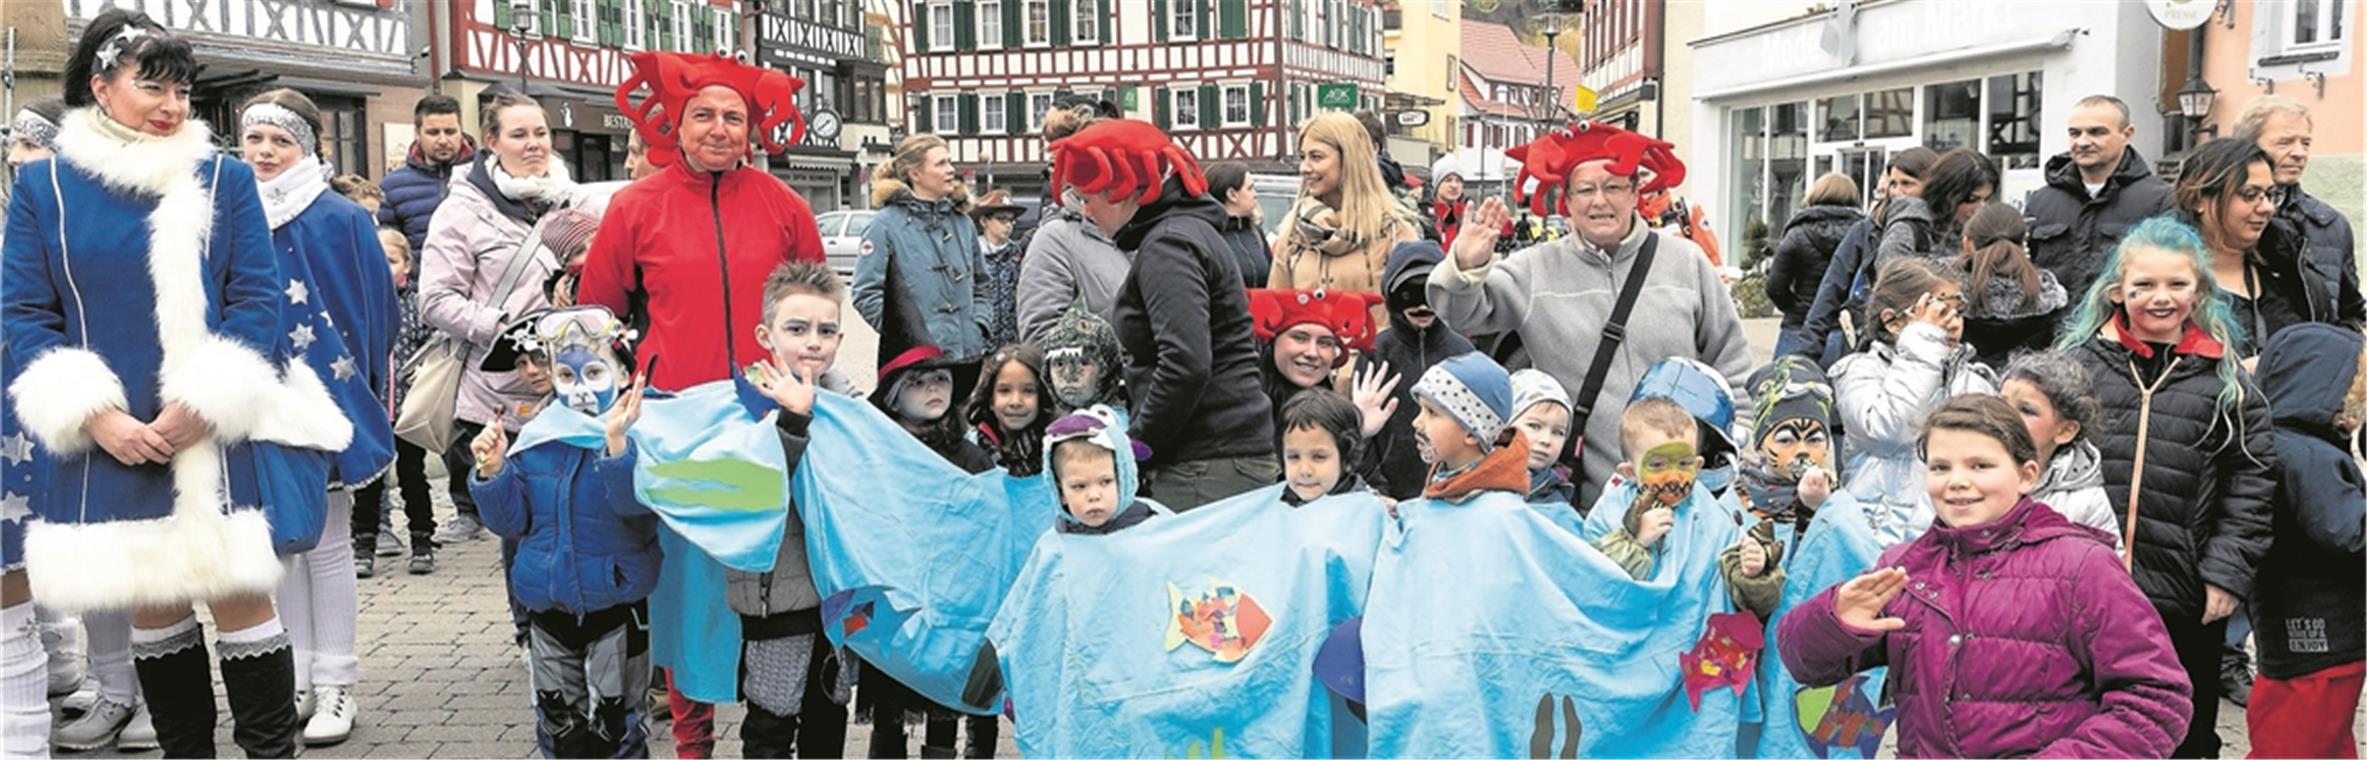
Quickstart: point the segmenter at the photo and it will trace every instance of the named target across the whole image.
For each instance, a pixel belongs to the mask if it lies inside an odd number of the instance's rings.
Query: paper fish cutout
[[[1179,587],[1169,583],[1170,606],[1174,611],[1166,637],[1165,648],[1171,652],[1187,641],[1212,653],[1218,662],[1231,663],[1241,660],[1271,626],[1272,619],[1255,600],[1232,585],[1222,581],[1212,581],[1210,592],[1195,599],[1187,599]]]
[[[1560,695],[1559,702],[1563,741],[1556,744],[1555,695],[1549,693],[1541,696],[1536,709],[1535,726],[1531,736],[1529,757],[1542,760],[1557,757],[1567,760],[1578,758],[1578,749],[1583,731],[1574,700],[1568,695]],[[1558,745],[1559,753],[1554,752]]]
[[[868,598],[860,602],[854,601],[862,589],[847,589],[822,600],[821,613],[824,621],[836,621],[841,628],[839,639],[842,641],[870,627],[877,612],[876,598]]]
[[[1896,706],[1888,706],[1877,709],[1865,689],[1870,677],[1862,673],[1854,675],[1835,686],[1800,690],[1795,697],[1796,714],[1808,745],[1820,758],[1830,757],[1830,750],[1839,747],[1855,749],[1864,759],[1876,756],[1883,737],[1895,720]]]
[[[1703,636],[1690,651],[1680,654],[1680,669],[1686,694],[1693,709],[1699,711],[1701,693],[1730,685],[1739,697],[1751,682],[1765,640],[1763,626],[1754,615],[1747,612],[1731,612],[1709,615]]]

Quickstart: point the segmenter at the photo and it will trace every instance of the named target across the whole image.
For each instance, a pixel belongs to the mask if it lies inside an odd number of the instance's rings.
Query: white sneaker
[[[157,750],[160,746],[148,707],[143,703],[137,707],[131,719],[117,736],[115,748],[122,752],[136,752]]]
[[[59,656],[51,656],[47,663],[47,696],[54,698],[69,695],[82,686],[85,679],[85,675],[80,654],[66,650]]]
[[[316,703],[314,692],[300,689],[296,693],[296,710],[300,721],[309,719],[315,713]]]
[[[317,710],[309,720],[303,731],[303,743],[308,746],[332,745],[346,741],[352,733],[358,706],[348,687],[324,686],[317,691]]]
[[[69,719],[87,712],[99,702],[99,686],[96,681],[87,679],[83,684],[60,702],[58,710],[60,715]]]
[[[112,746],[123,728],[130,720],[135,709],[132,705],[101,699],[87,712],[77,719],[56,727],[51,733],[50,743],[57,748],[72,751],[87,751]]]

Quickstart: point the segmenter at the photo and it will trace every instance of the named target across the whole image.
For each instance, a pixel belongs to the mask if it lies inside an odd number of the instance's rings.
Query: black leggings
[[[389,523],[385,520],[387,492],[399,486],[409,535],[414,547],[425,546],[436,529],[430,486],[425,471],[426,451],[398,437],[396,441],[396,456],[393,471],[378,483],[355,491],[352,520],[353,544],[358,551],[373,552],[380,525]]]

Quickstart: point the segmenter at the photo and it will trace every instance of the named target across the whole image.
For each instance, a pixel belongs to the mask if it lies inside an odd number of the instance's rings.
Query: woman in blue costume
[[[393,432],[379,389],[388,388],[393,339],[398,319],[394,287],[370,213],[328,189],[327,170],[320,157],[321,115],[310,99],[292,90],[276,89],[256,95],[241,108],[239,144],[243,158],[253,167],[286,298],[277,333],[281,350],[304,364],[323,381],[354,430],[352,442],[332,460],[329,483],[332,494],[317,546],[290,557],[289,570],[279,585],[277,600],[296,658],[295,682],[307,746],[341,743],[352,732],[357,706],[352,692],[359,675],[355,633],[358,597],[350,528],[351,489],[373,486],[393,460]]]
[[[46,697],[48,677],[43,637],[29,632],[48,628],[49,620],[38,620],[24,569],[23,532],[32,513],[31,502],[37,491],[35,475],[42,465],[40,451],[22,431],[10,400],[0,393],[0,757],[48,756],[51,718]],[[63,102],[51,97],[27,105],[14,116],[7,146],[7,161],[12,168],[54,155],[54,140],[63,117]],[[6,361],[0,358],[0,388],[6,384]],[[0,344],[0,357],[6,357],[6,347]]]
[[[266,480],[258,459],[289,448],[341,452],[353,433],[320,379],[300,361],[283,365],[279,331],[284,285],[250,168],[216,153],[207,125],[187,118],[196,62],[191,46],[140,13],[111,8],[90,21],[67,64],[66,116],[57,138],[58,158],[25,166],[9,198],[0,328],[7,341],[11,396],[23,428],[52,455],[37,518],[23,538],[31,594],[63,612],[132,608],[134,663],[166,756],[210,756],[216,715],[207,645],[191,605],[203,600],[220,630],[221,667],[239,748],[256,757],[292,757],[296,732],[293,655],[270,598],[281,571],[262,493],[319,493],[327,484]]]

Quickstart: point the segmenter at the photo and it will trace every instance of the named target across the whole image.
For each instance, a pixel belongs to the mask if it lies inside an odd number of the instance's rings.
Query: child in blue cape
[[[655,585],[659,560],[655,518],[635,501],[633,482],[635,447],[625,434],[640,413],[641,385],[634,379],[629,330],[603,307],[584,307],[532,314],[504,332],[484,364],[488,371],[510,371],[522,360],[548,365],[554,394],[513,445],[500,424],[489,425],[470,445],[478,464],[469,484],[486,526],[518,547],[509,580],[514,596],[528,611],[528,652],[536,693],[538,745],[548,757],[646,757],[644,704],[650,675],[645,600]]]
[[[1527,470],[1528,442],[1518,430],[1509,426],[1513,394],[1509,374],[1498,363],[1479,353],[1464,353],[1437,364],[1423,374],[1411,391],[1419,406],[1413,425],[1416,444],[1431,454],[1432,466],[1422,497],[1461,503],[1489,490],[1525,495],[1529,479]]]
[[[1594,545],[1638,581],[1652,580],[1680,510],[1720,508],[1696,479],[1702,466],[1696,420],[1682,406],[1666,397],[1649,397],[1631,403],[1622,415],[1620,436],[1626,459],[1619,466],[1619,477],[1598,501],[1587,522]],[[1763,619],[1774,610],[1783,585],[1779,545],[1760,537],[1740,536],[1735,544],[1722,550],[1718,562],[1727,590],[1736,605],[1750,610]]]
[[[1573,423],[1569,395],[1561,384],[1550,375],[1536,369],[1524,369],[1512,373],[1510,377],[1513,392],[1512,423],[1529,440],[1528,465],[1531,480],[1526,499],[1533,505],[1544,507],[1558,506],[1575,509],[1576,490],[1560,460],[1568,445]]]
[[[1292,396],[1281,408],[1281,461],[1287,486],[1281,494],[1283,502],[1299,507],[1325,496],[1371,490],[1349,463],[1361,461],[1364,452],[1360,410],[1346,397],[1320,386]]]
[[[1164,510],[1149,499],[1135,496],[1138,486],[1135,444],[1126,436],[1126,429],[1109,406],[1098,405],[1067,414],[1049,425],[1045,433],[1045,470],[1052,476],[1062,510],[1056,530],[1067,534],[1104,535],[1135,525]]]

